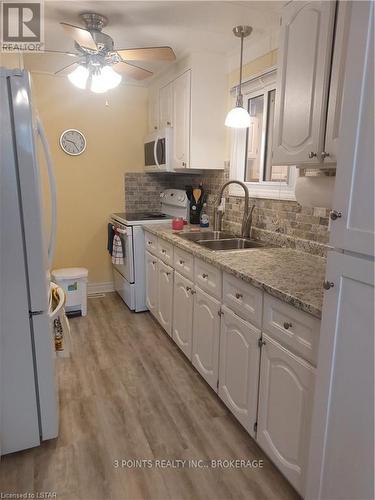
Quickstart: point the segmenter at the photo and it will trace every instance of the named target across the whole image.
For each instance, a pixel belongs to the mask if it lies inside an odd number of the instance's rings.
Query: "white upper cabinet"
[[[157,90],[153,88],[149,91],[148,114],[148,128],[150,133],[154,132],[159,129],[159,96]]]
[[[173,131],[172,148],[173,168],[186,168],[189,166],[190,156],[190,97],[191,71],[189,70],[177,78],[172,84]]]
[[[262,348],[260,378],[257,441],[262,448],[300,494],[304,495],[306,469],[310,438],[311,417],[315,379],[315,369],[310,365],[284,348],[263,333],[265,344]]]
[[[279,54],[276,101],[273,164],[278,165],[321,165],[324,150],[326,121],[331,65],[331,59],[336,5],[336,1],[292,1],[284,7],[282,15],[281,36]]]
[[[223,169],[226,156],[226,133],[224,124],[228,99],[227,92],[227,71],[225,59],[222,55],[200,51],[190,55],[186,58],[171,65],[166,73],[158,77],[152,84],[150,88],[150,120],[150,130],[154,131],[154,127],[172,127],[173,147],[172,155],[173,159],[173,168],[177,171],[187,169],[203,170],[212,169]],[[155,103],[154,95],[158,96],[157,107]],[[157,112],[157,121],[154,117]]]
[[[168,84],[159,89],[159,123],[161,128],[168,127],[172,126],[172,112],[173,108],[172,103],[172,84]]]
[[[257,412],[259,369],[260,350],[258,344],[261,332],[249,323],[241,319],[227,308],[223,306],[222,310],[223,314],[221,323],[220,346],[219,383],[219,396],[246,429],[252,437],[255,437],[254,425],[256,421]]]
[[[196,293],[194,297],[193,343],[192,360],[193,365],[212,388],[217,392],[219,355],[220,327],[220,303],[196,287]]]
[[[173,269],[159,260],[157,264],[158,268],[158,300],[157,317],[160,324],[171,337],[172,333],[172,322],[173,290]]]
[[[337,172],[334,191],[330,244],[334,247],[374,257],[374,69],[374,25],[373,2],[352,2],[347,49],[347,62],[343,85],[342,119],[339,134]]]
[[[176,343],[188,358],[191,361],[192,347],[193,315],[193,283],[179,275],[179,273],[175,272],[173,302],[173,338]]]

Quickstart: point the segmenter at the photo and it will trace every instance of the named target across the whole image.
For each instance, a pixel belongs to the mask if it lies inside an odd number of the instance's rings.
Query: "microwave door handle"
[[[158,136],[155,140],[154,145],[154,157],[155,165],[156,165],[158,169],[160,169],[160,165],[158,161],[157,154],[157,146],[160,139]]]

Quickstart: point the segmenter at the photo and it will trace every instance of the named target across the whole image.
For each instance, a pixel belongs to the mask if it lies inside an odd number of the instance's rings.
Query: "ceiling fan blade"
[[[43,50],[43,53],[50,54],[60,55],[64,55],[72,57],[78,57],[82,54],[71,53],[73,52],[62,51],[48,50]]]
[[[135,65],[122,61],[121,61],[113,66],[113,68],[116,71],[137,80],[142,80],[149,77],[153,75],[153,72],[139,67]]]
[[[72,71],[80,64],[77,62],[73,62],[68,65],[58,70],[53,74],[55,75],[64,74],[66,73],[68,69]]]
[[[72,38],[75,41],[84,48],[90,49],[95,51],[99,50],[91,34],[88,30],[66,23],[62,22],[59,24],[61,24],[65,32],[65,34]]]
[[[175,53],[171,47],[163,46],[161,47],[149,47],[139,48],[121,49],[117,51],[121,58],[127,61],[144,61],[157,60],[172,61],[176,59]]]

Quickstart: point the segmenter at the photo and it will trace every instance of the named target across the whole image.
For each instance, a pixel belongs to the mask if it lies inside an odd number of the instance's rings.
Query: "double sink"
[[[228,232],[222,231],[193,231],[189,232],[181,233],[177,235],[186,240],[191,241],[213,251],[222,251],[245,250],[253,249],[268,248],[271,246],[261,242],[245,238],[239,238]]]

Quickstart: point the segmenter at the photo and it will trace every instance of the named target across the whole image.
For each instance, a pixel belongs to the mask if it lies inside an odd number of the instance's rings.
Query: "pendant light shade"
[[[68,78],[72,84],[81,89],[85,89],[86,88],[87,80],[89,75],[89,71],[88,70],[85,66],[79,65],[77,68],[72,71],[68,76]]]
[[[81,89],[91,88],[89,89],[95,93],[103,93],[119,85],[123,77],[111,68],[113,67],[107,65],[100,68],[90,69],[82,65],[80,65],[68,75],[69,80],[77,87]]]
[[[236,106],[228,112],[225,122],[225,126],[233,128],[246,128],[250,126],[250,116],[247,110],[243,106],[243,98],[241,90],[242,80],[243,51],[243,41],[245,37],[249,36],[253,29],[249,26],[238,26],[232,29],[235,36],[241,38],[240,66],[240,79],[237,94]]]

